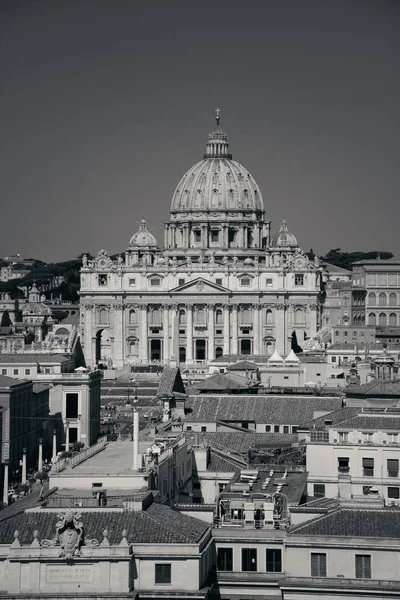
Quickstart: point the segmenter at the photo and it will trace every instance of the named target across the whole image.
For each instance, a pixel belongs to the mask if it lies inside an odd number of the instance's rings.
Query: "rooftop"
[[[318,397],[314,396],[235,395],[216,396],[211,395],[190,396],[186,405],[187,414],[185,418],[187,422],[204,422],[227,421],[240,422],[247,421],[259,423],[291,425],[298,425],[311,420],[321,411],[328,413],[341,407],[342,402],[339,397],[331,396]]]
[[[9,363],[18,364],[51,363],[62,363],[71,361],[71,358],[60,354],[31,353],[30,353],[23,352],[19,353],[0,353],[0,363],[5,364]]]
[[[338,508],[337,510],[295,527],[291,529],[290,535],[327,536],[346,537],[400,539],[400,509],[396,508],[372,509]]]
[[[161,375],[159,384],[157,392],[157,397],[170,397],[174,395],[174,393],[185,393],[185,388],[181,376],[180,369],[176,367],[165,366]]]
[[[391,396],[400,397],[400,380],[395,381],[391,380],[373,380],[369,382],[358,386],[353,386],[346,389],[346,393],[349,397],[356,396],[365,396],[369,397],[384,396]]]
[[[238,454],[246,454],[250,448],[271,447],[275,448],[277,447],[290,446],[294,443],[298,443],[298,438],[297,434],[265,433],[256,433],[246,430],[242,432],[219,432],[201,433],[185,432],[186,438],[192,442],[196,439],[196,444],[222,450],[227,453],[232,452]]]
[[[28,381],[2,375],[0,375],[0,388],[9,388],[16,387],[19,385],[24,384],[28,383],[26,382]]]
[[[197,544],[209,530],[208,525],[202,521],[178,512],[157,503],[153,503],[144,511],[135,512],[115,509],[109,510],[105,508],[91,511],[87,509],[81,513],[85,534],[88,538],[103,539],[103,530],[107,529],[110,544],[120,544],[122,537],[122,530],[127,530],[127,543],[146,544],[183,544]],[[11,544],[14,539],[14,533],[17,529],[20,533],[19,540],[21,544],[32,544],[34,530],[39,531],[39,541],[43,539],[51,539],[55,536],[58,511],[40,510],[30,510],[16,515],[2,522],[0,530],[0,544]]]

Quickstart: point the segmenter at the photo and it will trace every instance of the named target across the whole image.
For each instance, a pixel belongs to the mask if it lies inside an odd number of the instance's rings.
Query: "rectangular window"
[[[362,459],[363,467],[363,475],[369,477],[373,477],[374,475],[374,459],[372,458],[364,458]]]
[[[69,419],[76,419],[78,416],[78,393],[67,393],[66,396],[66,418]]]
[[[222,279],[220,278],[216,278],[216,284],[222,286]]]
[[[344,331],[344,336],[347,337],[348,336],[348,332],[346,331]]]
[[[211,242],[214,243],[218,243],[219,239],[219,231],[217,230],[211,230]]]
[[[265,432],[271,432],[271,425],[266,425],[265,428]]]
[[[7,375],[7,370],[6,368],[2,368],[1,370],[1,374],[3,375]]]
[[[150,281],[150,285],[153,286],[159,286],[161,285],[161,281],[160,278],[152,278]]]
[[[371,579],[371,555],[355,555],[355,574],[356,578],[366,578]]]
[[[243,286],[250,286],[251,282],[250,278],[242,277],[240,280],[240,285]]]
[[[242,548],[242,571],[257,571],[257,549],[253,548]]]
[[[388,443],[398,443],[398,434],[396,433],[388,433],[387,435],[387,439]]]
[[[201,432],[207,432],[207,427],[205,426],[201,426]]]
[[[349,458],[347,457],[338,457],[338,471],[341,473],[348,473],[349,471]]]
[[[400,499],[400,488],[398,487],[388,487],[388,498],[395,499]]]
[[[129,286],[135,286],[136,284],[136,280],[135,278],[131,278],[130,280],[129,278]]]
[[[371,432],[363,432],[362,435],[362,439],[364,443],[373,442],[373,433]]]
[[[274,425],[274,433],[279,433],[280,431],[280,426],[278,425]]]
[[[218,548],[217,553],[217,569],[223,571],[233,571],[233,548]]]
[[[13,375],[17,375],[19,374],[19,370],[18,368],[14,368],[13,371]]]
[[[311,577],[327,577],[327,570],[326,553],[311,553]]]
[[[48,374],[52,372],[51,368],[49,367],[45,367],[44,371],[45,371],[46,374]]]
[[[282,554],[281,549],[266,549],[266,572],[282,572]]]
[[[338,362],[337,361],[337,357],[336,356],[332,356],[331,358],[331,362],[334,363]]]
[[[222,335],[223,331],[221,329],[217,329],[216,331],[216,335]]]
[[[31,374],[31,370],[30,368],[26,368],[25,371],[25,375],[29,375]]]
[[[186,429],[188,431],[192,431],[192,426],[187,426]]]
[[[201,230],[194,230],[194,238],[195,242],[201,242]]]
[[[314,498],[320,498],[325,497],[325,484],[314,484],[314,494],[313,492]]]
[[[273,284],[273,279],[271,278],[267,278],[266,281],[266,286],[272,286]]]
[[[107,274],[99,274],[98,277],[98,284],[99,286],[103,286],[107,285],[108,279]]]
[[[348,432],[338,432],[339,442],[348,442]]]
[[[178,281],[178,285],[184,285],[185,281],[185,279],[183,278],[179,278]]]
[[[304,284],[304,275],[302,274],[296,274],[295,277],[295,286],[303,286]]]
[[[171,584],[171,564],[155,564],[155,584]]]
[[[393,477],[397,478],[399,475],[399,460],[397,459],[387,459],[387,465],[388,477]]]
[[[283,433],[284,433],[288,434],[289,432],[289,426],[283,426]]]

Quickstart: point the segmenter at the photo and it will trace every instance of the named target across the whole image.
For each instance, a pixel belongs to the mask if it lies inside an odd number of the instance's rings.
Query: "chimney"
[[[135,408],[133,411],[133,461],[132,470],[137,471],[139,467],[139,413]]]

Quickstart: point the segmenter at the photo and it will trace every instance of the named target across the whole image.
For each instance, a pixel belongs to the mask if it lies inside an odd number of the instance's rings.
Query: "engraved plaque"
[[[93,580],[93,565],[47,565],[46,576],[47,583],[91,583]]]

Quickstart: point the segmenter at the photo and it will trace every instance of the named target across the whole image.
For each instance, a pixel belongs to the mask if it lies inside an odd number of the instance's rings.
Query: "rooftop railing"
[[[68,467],[73,468],[86,460],[95,454],[101,451],[108,443],[107,436],[104,436],[98,440],[95,444],[83,450],[74,456],[70,458],[65,458],[58,461],[52,465],[51,473],[55,473],[59,473]]]

